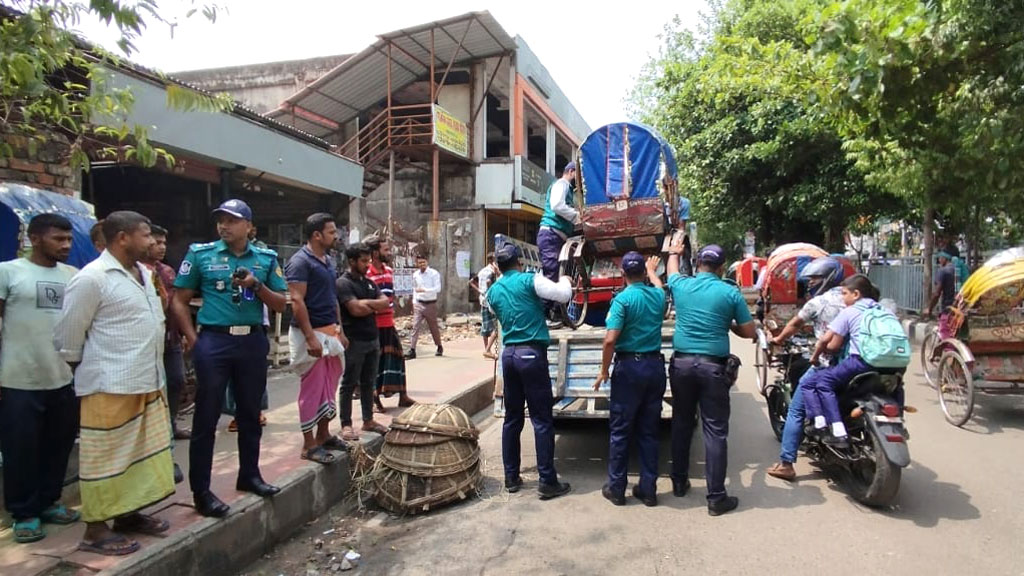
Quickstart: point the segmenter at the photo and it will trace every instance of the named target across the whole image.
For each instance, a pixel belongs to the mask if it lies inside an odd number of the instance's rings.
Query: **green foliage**
[[[123,56],[130,56],[135,50],[135,42],[152,22],[173,28],[177,23],[162,17],[156,0],[92,0],[85,2],[70,0],[8,0],[0,2],[0,133],[28,137],[29,147],[37,146],[55,132],[65,134],[71,143],[69,161],[73,168],[88,168],[90,156],[122,158],[151,167],[161,160],[172,165],[174,156],[148,142],[146,127],[129,125],[126,120],[133,104],[131,90],[110,86],[108,70],[121,64],[119,56],[87,43],[71,31],[84,17],[95,17],[116,28],[120,35],[117,45]],[[168,106],[183,110],[227,110],[232,105],[228,99],[210,96],[170,83],[167,90]],[[189,15],[199,10],[212,22],[216,19],[218,8],[215,4],[193,8]],[[0,141],[0,157],[11,156],[14,152],[6,142]]]
[[[701,239],[733,246],[747,229],[755,229],[760,245],[802,240],[820,243],[841,251],[843,232],[852,225],[879,215],[899,212],[903,206],[895,196],[868,184],[849,158],[836,131],[816,116],[806,99],[777,77],[760,74],[766,68],[788,68],[801,61],[809,48],[798,33],[802,18],[820,9],[820,1],[770,1],[731,1],[706,19],[701,37],[680,29],[677,21],[665,29],[665,50],[646,68],[632,97],[634,115],[657,128],[673,145],[680,159],[680,189],[693,198],[695,219],[702,227]]]
[[[934,214],[947,231],[979,236],[987,218],[1018,222],[1024,219],[1024,3],[1019,0],[778,0],[733,0],[717,6],[696,36],[674,25],[666,28],[665,49],[645,68],[632,95],[634,115],[660,128],[679,150],[683,189],[692,192],[698,221],[713,229],[734,218],[759,231],[759,239],[786,240],[794,230],[805,240],[832,242],[837,227],[855,232],[870,229],[878,217],[905,218],[930,230],[925,214]]]

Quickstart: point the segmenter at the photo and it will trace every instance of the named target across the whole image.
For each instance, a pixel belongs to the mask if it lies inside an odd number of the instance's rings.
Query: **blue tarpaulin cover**
[[[630,198],[651,198],[659,196],[663,164],[667,176],[674,180],[678,175],[677,165],[670,145],[651,128],[637,123],[624,122],[607,125],[592,132],[586,139],[580,148],[582,182],[587,205],[608,203],[626,197],[627,191]],[[687,211],[690,203],[685,202]]]
[[[7,261],[18,257],[20,248],[28,242],[23,236],[31,218],[40,213],[56,213],[67,217],[73,224],[73,243],[67,264],[80,268],[98,256],[91,242],[89,233],[96,220],[88,204],[69,196],[36,188],[26,185],[0,181],[0,261]]]

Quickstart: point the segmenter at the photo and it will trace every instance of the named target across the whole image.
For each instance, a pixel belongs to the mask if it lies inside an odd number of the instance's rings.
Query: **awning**
[[[488,11],[467,13],[463,15],[381,35],[377,41],[285,101],[281,107],[267,115],[292,123],[299,129],[321,137],[336,131],[338,126],[349,121],[387,96],[387,82],[388,42],[392,44],[392,91],[397,91],[425,76],[429,78],[432,34],[434,39],[434,65],[436,73],[443,73],[450,62],[456,65],[514,52],[516,48],[515,42]]]
[[[72,222],[73,230],[72,248],[67,264],[80,268],[95,258],[97,254],[90,240],[90,230],[96,221],[90,205],[73,197],[21,184],[9,182],[0,182],[0,261],[11,260],[18,257],[20,249],[26,246],[27,242],[25,235],[29,221],[36,215],[44,213],[55,213],[66,217]]]

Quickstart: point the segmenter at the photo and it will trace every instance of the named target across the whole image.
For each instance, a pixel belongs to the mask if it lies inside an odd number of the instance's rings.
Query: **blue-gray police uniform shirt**
[[[721,357],[728,356],[730,352],[729,330],[733,322],[744,324],[752,321],[748,307],[738,288],[709,272],[702,272],[692,277],[676,273],[668,277],[668,285],[671,290],[676,313],[676,321],[673,345],[675,352]]]
[[[251,301],[241,297],[237,303],[232,301],[233,287],[231,281],[232,274],[239,267],[246,267],[269,289],[276,292],[287,292],[287,285],[275,251],[257,246],[250,242],[244,254],[236,257],[222,239],[212,243],[192,244],[180,266],[174,287],[197,291],[204,301],[196,319],[200,325],[226,326],[241,325],[259,325],[263,323],[263,302],[258,298]]]

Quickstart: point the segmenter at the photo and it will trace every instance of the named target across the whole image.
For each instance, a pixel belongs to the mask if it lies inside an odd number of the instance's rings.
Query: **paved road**
[[[777,459],[778,446],[768,427],[764,405],[753,384],[753,345],[734,339],[733,348],[744,358],[744,371],[733,395],[728,489],[742,501],[737,512],[711,519],[704,506],[703,450],[695,450],[694,488],[686,498],[674,498],[666,475],[659,482],[660,507],[646,508],[633,498],[625,508],[614,507],[600,496],[606,465],[607,433],[604,422],[560,426],[556,449],[560,474],[574,486],[572,495],[549,502],[539,502],[534,493],[536,478],[529,425],[523,439],[527,490],[513,496],[501,491],[500,423],[491,421],[481,436],[488,471],[482,497],[423,517],[392,519],[362,529],[363,574],[678,574],[685,573],[762,574],[857,574],[887,572],[898,574],[1024,574],[1024,501],[1019,497],[1024,480],[1024,399],[1003,397],[983,398],[974,421],[962,430],[946,424],[934,395],[914,365],[908,380],[907,402],[920,409],[910,417],[912,465],[905,471],[896,505],[886,511],[863,508],[803,460],[798,463],[799,481],[791,485],[767,476],[764,470]],[[667,472],[668,426],[662,431],[662,470]]]

